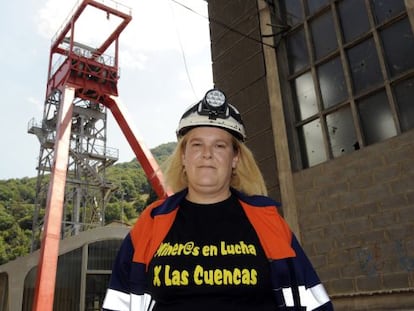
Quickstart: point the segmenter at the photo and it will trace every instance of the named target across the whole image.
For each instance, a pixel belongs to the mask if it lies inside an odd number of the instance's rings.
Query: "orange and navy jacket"
[[[269,261],[273,290],[279,310],[328,310],[333,310],[332,304],[312,265],[287,224],[277,211],[278,203],[265,196],[248,196],[231,188],[233,194],[237,197],[249,220],[255,229],[260,242]],[[147,278],[147,268],[155,253],[167,234],[173,223],[181,201],[188,194],[186,189],[165,199],[157,201],[146,208],[124,240],[116,258],[109,285],[104,302],[103,310],[129,311],[151,311],[155,302],[146,290]]]

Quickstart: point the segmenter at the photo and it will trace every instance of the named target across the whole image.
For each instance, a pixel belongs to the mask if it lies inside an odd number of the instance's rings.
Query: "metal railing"
[[[116,1],[112,0],[94,0],[94,2],[97,2],[105,5],[111,8],[121,12],[130,16],[131,16],[132,12],[132,9]],[[80,5],[84,0],[78,0],[77,2],[71,10],[66,18],[62,24],[58,29],[52,38],[51,43],[51,45],[53,45],[58,37],[74,14],[74,13]]]

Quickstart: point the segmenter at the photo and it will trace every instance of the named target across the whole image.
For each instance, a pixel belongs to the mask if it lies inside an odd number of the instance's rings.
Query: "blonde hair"
[[[230,186],[248,195],[267,195],[267,191],[263,176],[256,162],[253,154],[247,146],[236,138],[232,137],[233,147],[239,158],[237,165],[233,172],[231,180]],[[164,173],[165,189],[169,189],[175,192],[181,191],[189,186],[182,162],[182,154],[184,153],[187,141],[186,134],[183,137],[179,139],[175,149],[171,155],[161,166]]]

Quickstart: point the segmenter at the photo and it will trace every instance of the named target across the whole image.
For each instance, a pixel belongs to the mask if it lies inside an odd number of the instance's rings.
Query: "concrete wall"
[[[291,170],[286,130],[278,71],[274,49],[268,46],[274,43],[272,39],[263,38],[264,46],[256,41],[262,39],[261,35],[271,33],[268,25],[270,21],[268,4],[263,0],[208,0],[209,5],[213,74],[215,85],[223,89],[242,113],[248,132],[247,144],[253,151],[263,172],[272,197],[282,201],[284,215],[298,237],[320,276],[334,302],[336,310],[414,310],[414,130],[308,169],[295,172]],[[405,1],[412,4],[412,0]]]

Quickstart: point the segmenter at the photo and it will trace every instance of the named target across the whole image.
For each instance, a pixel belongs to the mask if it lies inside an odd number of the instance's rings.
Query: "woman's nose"
[[[203,149],[203,153],[202,154],[203,158],[207,159],[211,158],[211,151],[209,147],[207,146],[206,145]]]

